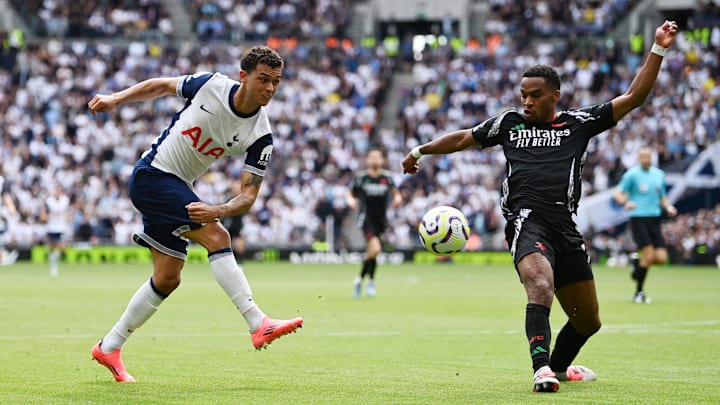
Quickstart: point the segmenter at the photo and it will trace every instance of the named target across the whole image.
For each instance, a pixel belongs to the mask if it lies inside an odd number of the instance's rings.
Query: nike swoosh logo
[[[212,115],[214,115],[213,113],[205,108],[204,104],[201,104],[200,107],[200,109]]]

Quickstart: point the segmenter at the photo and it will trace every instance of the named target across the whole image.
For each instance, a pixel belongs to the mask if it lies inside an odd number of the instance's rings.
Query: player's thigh
[[[208,250],[208,252],[213,252],[221,249],[230,248],[230,243],[231,241],[229,232],[217,221],[213,221],[200,228],[188,231],[182,234],[182,236],[195,242],[200,244]]]
[[[555,294],[573,327],[580,333],[584,335],[590,335],[600,328],[599,307],[593,274],[589,258],[578,235],[570,235],[566,240],[566,251],[557,256],[555,270],[555,283],[556,289]]]
[[[178,278],[184,266],[185,261],[176,257],[164,253],[154,248],[150,248],[153,262],[153,274],[155,279],[160,278],[167,279]]]

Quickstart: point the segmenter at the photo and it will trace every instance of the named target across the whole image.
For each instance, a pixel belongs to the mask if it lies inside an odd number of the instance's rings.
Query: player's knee
[[[588,318],[578,322],[574,322],[573,326],[580,335],[589,337],[593,335],[599,331],[602,325],[600,320],[599,315],[595,314],[594,316],[586,317]]]
[[[368,246],[367,253],[368,258],[373,259],[375,259],[378,255],[381,249],[379,247],[370,245],[372,246]]]
[[[656,250],[653,259],[653,263],[656,264],[664,264],[667,260],[667,251],[663,250]]]
[[[520,271],[521,279],[526,288],[526,289],[536,291],[549,292],[551,296],[553,295],[554,287],[552,272],[540,267],[527,267],[523,266]]]
[[[550,307],[552,304],[554,293],[554,289],[552,281],[541,277],[535,278],[528,278],[523,281],[527,292],[528,302],[542,304]]]
[[[181,282],[181,278],[180,273],[175,274],[155,274],[153,277],[153,286],[160,292],[166,295],[170,295],[175,289],[177,289]]]
[[[207,234],[204,239],[203,244],[208,251],[211,252],[221,249],[227,248],[231,246],[231,238],[229,232],[225,228],[221,226],[217,226],[212,229],[212,231]]]

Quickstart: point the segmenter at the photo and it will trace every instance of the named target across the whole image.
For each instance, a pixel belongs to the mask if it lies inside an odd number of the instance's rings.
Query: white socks
[[[210,264],[217,281],[244,317],[252,333],[260,326],[265,315],[258,307],[253,300],[250,288],[242,269],[237,264],[231,250],[227,249],[209,254]],[[131,298],[125,311],[114,327],[102,340],[101,349],[106,354],[120,348],[136,329],[142,326],[157,310],[164,299],[152,288],[152,279],[142,285]]]
[[[253,300],[251,290],[242,269],[236,262],[231,249],[223,250],[209,254],[210,265],[214,275],[218,283],[222,288],[244,317],[252,333],[260,326],[265,315],[258,307]]]
[[[54,249],[56,250],[51,250],[48,254],[48,259],[50,266],[50,276],[56,277],[59,273],[59,263],[62,252],[58,249]]]
[[[101,350],[107,354],[121,347],[134,331],[145,323],[157,310],[164,298],[157,294],[151,285],[151,280],[142,285],[131,298],[125,311],[114,327],[103,339],[101,345]]]

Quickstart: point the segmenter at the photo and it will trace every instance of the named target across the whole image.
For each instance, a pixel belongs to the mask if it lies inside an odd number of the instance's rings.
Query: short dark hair
[[[560,90],[561,86],[560,77],[556,70],[552,67],[548,65],[536,65],[528,68],[523,72],[522,76],[523,78],[527,77],[531,78],[534,77],[538,77],[542,78],[556,90]]]
[[[245,50],[242,55],[241,60],[241,69],[249,73],[255,70],[259,64],[264,64],[272,68],[277,68],[284,69],[284,61],[280,55],[274,50],[266,46],[255,46]]]
[[[367,153],[368,154],[374,151],[378,151],[384,159],[386,156],[386,151],[384,147],[376,145],[372,145],[368,148]]]

